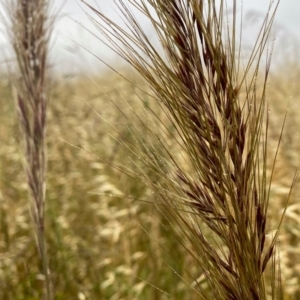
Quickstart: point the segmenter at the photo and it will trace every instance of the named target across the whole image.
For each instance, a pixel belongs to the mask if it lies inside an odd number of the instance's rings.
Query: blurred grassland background
[[[110,71],[92,77],[56,75],[51,84],[51,100],[48,111],[47,144],[48,163],[46,205],[46,234],[52,280],[57,299],[109,299],[113,300],[126,299],[168,299],[197,300],[197,295],[189,286],[190,280],[185,269],[197,273],[191,264],[192,259],[181,243],[174,238],[164,213],[149,203],[155,201],[153,193],[141,182],[137,182],[110,165],[121,163],[133,169],[141,167],[128,148],[117,141],[121,138],[130,144],[149,142],[149,127],[162,135],[175,154],[177,142],[162,132],[153,114],[149,113],[149,107],[172,133],[172,128],[167,118],[152,98],[141,90],[150,92],[148,86],[131,69],[123,69],[122,73],[128,81]],[[0,299],[38,299],[44,278],[39,272],[40,265],[28,203],[28,195],[25,175],[23,169],[19,127],[17,121],[11,85],[7,76],[2,75],[0,81]],[[271,169],[285,113],[288,107],[287,120],[274,174],[269,214],[271,222],[268,226],[272,230],[272,219],[276,225],[282,212],[295,170],[299,163],[300,144],[299,135],[300,122],[299,114],[300,102],[299,87],[300,65],[290,57],[282,56],[269,80],[268,95],[270,121],[268,151]],[[285,286],[285,299],[300,299],[300,188],[297,184],[285,218],[279,240],[280,256],[280,265]],[[148,129],[142,127],[138,117],[148,124]],[[148,175],[153,180],[160,180],[150,171]],[[183,243],[188,248],[189,239]],[[154,138],[150,143],[158,143]]]
[[[51,101],[49,106],[47,142],[48,156],[46,223],[46,232],[53,282],[58,299],[170,299],[163,291],[169,292],[171,299],[197,299],[192,290],[188,289],[183,279],[191,258],[167,228],[166,221],[148,201],[153,201],[153,195],[146,187],[102,162],[123,163],[132,168],[136,167],[131,159],[131,152],[117,141],[121,134],[128,142],[137,142],[133,136],[134,127],[139,128],[140,133],[147,137],[148,132],[140,126],[136,113],[155,126],[155,122],[144,106],[149,106],[159,114],[160,119],[165,118],[158,107],[153,106],[152,99],[135,86],[147,91],[147,85],[129,69],[122,72],[132,83],[126,81],[116,74],[108,73],[92,78],[78,76],[74,78],[63,77],[55,79],[52,83]],[[0,299],[37,299],[43,278],[39,274],[39,257],[36,248],[28,205],[26,182],[22,166],[19,129],[16,119],[10,84],[7,78],[1,78],[0,99],[0,222]],[[300,101],[298,83],[300,68],[294,64],[281,68],[282,72],[273,73],[269,82],[268,93],[270,109],[269,155],[274,156],[285,111],[289,105],[287,122],[274,176],[270,208],[271,220],[276,221],[283,207],[295,169],[299,161],[299,105]],[[300,230],[300,190],[297,184],[293,199],[288,209],[279,241],[282,273],[285,284],[286,299],[300,299],[300,252],[299,248]],[[146,201],[137,201],[133,199],[142,199]]]

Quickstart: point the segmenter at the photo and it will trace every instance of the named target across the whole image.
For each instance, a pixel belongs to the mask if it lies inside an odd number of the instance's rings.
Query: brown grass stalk
[[[15,0],[6,2],[7,11],[10,24],[10,38],[17,61],[16,79],[14,81],[19,124],[23,135],[25,161],[24,165],[29,189],[31,197],[31,212],[35,230],[37,245],[42,265],[42,273],[44,277],[46,299],[52,299],[51,283],[46,244],[45,219],[46,168],[46,149],[45,145],[46,135],[46,115],[49,98],[48,94],[49,80],[49,73],[47,69],[48,57],[48,46],[51,29],[51,25],[48,18],[48,1],[44,0]]]
[[[273,299],[282,299],[282,283],[280,277],[280,267],[276,252],[277,232],[270,242],[266,243],[268,210],[272,175],[269,184],[267,173],[268,117],[266,97],[267,83],[272,58],[266,47],[278,3],[271,5],[263,22],[253,49],[246,62],[242,58],[238,35],[241,31],[238,19],[238,1],[230,1],[233,13],[229,16],[226,1],[220,1],[220,7],[213,1],[191,0],[164,0],[130,1],[131,9],[121,0],[117,4],[126,21],[127,27],[121,26],[87,3],[82,0],[98,17],[90,17],[105,38],[105,42],[118,54],[134,67],[148,83],[153,93],[153,98],[167,114],[170,122],[176,130],[180,153],[184,153],[185,163],[150,129],[153,138],[157,139],[169,158],[168,171],[161,164],[162,157],[150,147],[131,145],[133,153],[142,160],[145,168],[149,168],[160,177],[160,181],[151,181],[141,167],[135,175],[152,188],[160,200],[158,207],[164,206],[163,214],[181,227],[182,232],[177,235],[179,242],[184,237],[190,241],[191,248],[185,247],[198,267],[198,277],[205,276],[206,287],[197,281],[197,275],[189,272],[194,281],[193,288],[201,299],[267,299],[268,295]],[[151,21],[165,55],[160,53],[150,41],[132,13],[132,8],[137,10]],[[267,58],[264,72],[259,71],[264,54]],[[257,89],[258,76],[262,77],[261,90]],[[292,192],[297,173],[291,187]],[[278,223],[278,230],[283,218]]]

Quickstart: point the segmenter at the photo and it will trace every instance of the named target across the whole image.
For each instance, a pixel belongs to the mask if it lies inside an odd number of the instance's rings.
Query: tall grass
[[[130,70],[123,70],[125,81],[118,76],[105,73],[91,81],[81,77],[75,79],[61,76],[52,82],[51,102],[48,97],[50,72],[47,68],[47,44],[51,29],[51,20],[47,18],[47,7],[30,5],[35,1],[7,2],[11,21],[11,39],[18,61],[14,81],[18,118],[14,118],[14,110],[9,81],[0,79],[0,299],[39,299],[43,289],[45,298],[66,299],[182,299],[299,299],[299,205],[296,201],[288,205],[296,179],[291,182],[289,171],[297,166],[298,154],[295,133],[299,125],[297,115],[297,86],[292,84],[297,78],[300,67],[293,66],[296,74],[279,72],[268,80],[271,61],[268,50],[268,36],[277,6],[271,6],[253,51],[246,60],[240,47],[238,5],[231,10],[208,1],[164,1],[130,2],[144,12],[159,34],[163,45],[156,50],[133,18],[129,9],[125,13],[134,30],[121,28],[100,14],[103,22],[97,25],[117,47],[117,52],[138,70],[138,77]],[[280,115],[290,95],[294,108],[285,122],[286,132],[282,134]],[[32,191],[45,191],[46,168],[47,172],[47,206],[42,198],[35,198]],[[28,181],[30,185],[32,214],[35,231],[33,236],[28,209]],[[23,152],[18,150],[20,141],[24,144]],[[25,156],[25,172],[20,171]],[[47,295],[46,275],[50,281]],[[156,7],[157,15],[148,5]],[[122,11],[127,7],[118,2]],[[34,27],[25,26],[27,20]],[[272,159],[279,158],[275,166]],[[117,140],[108,138],[111,133]],[[94,112],[101,112],[101,119]],[[47,144],[47,168],[45,157]]]
[[[9,18],[10,34],[11,43],[17,60],[16,75],[14,83],[19,122],[23,137],[24,151],[24,164],[31,201],[30,205],[37,245],[42,265],[42,273],[44,277],[46,299],[52,299],[51,292],[51,283],[45,233],[45,206],[46,184],[46,166],[47,168],[45,143],[46,137],[46,123],[47,107],[49,99],[48,90],[48,47],[51,30],[51,23],[48,17],[48,1],[32,0],[28,1],[18,0],[6,2],[7,14]]]
[[[148,128],[151,138],[157,141],[165,156],[157,152],[157,148],[138,136],[136,142],[126,144],[140,164],[132,171],[121,167],[122,171],[145,183],[158,197],[154,203],[168,221],[178,242],[182,243],[186,251],[192,258],[191,266],[198,266],[187,270],[194,284],[187,283],[201,299],[267,299],[269,295],[273,299],[283,299],[283,285],[281,279],[279,254],[275,249],[285,209],[279,219],[275,231],[267,243],[268,213],[271,201],[270,193],[277,152],[282,137],[283,127],[279,139],[271,172],[267,175],[268,157],[268,134],[269,118],[266,97],[268,79],[271,63],[271,52],[267,47],[271,28],[279,2],[271,4],[263,22],[253,49],[246,62],[242,57],[239,35],[241,31],[238,15],[238,1],[231,1],[232,15],[229,16],[226,0],[217,5],[215,1],[188,0],[164,0],[130,1],[131,8],[122,0],[117,5],[126,22],[126,28],[109,19],[103,13],[82,0],[98,17],[90,17],[105,37],[105,41],[112,49],[137,70],[150,86],[153,98],[166,114],[175,131],[171,135],[179,142],[174,152],[167,141],[153,130],[140,117],[140,126]],[[134,9],[140,12],[151,22],[163,50],[163,56],[152,44],[132,13]],[[296,172],[285,204],[286,208],[297,177]],[[156,175],[157,181],[147,175],[149,168]],[[160,120],[158,124],[164,131],[170,130]],[[262,78],[261,90],[257,88],[258,78]],[[266,56],[263,73],[259,67]],[[138,134],[140,128],[134,128]]]
[[[200,296],[186,284],[194,280],[186,273],[189,269],[200,276],[200,271],[193,259],[171,232],[169,222],[158,215],[154,206],[147,204],[158,197],[143,183],[122,174],[98,160],[97,156],[112,163],[129,161],[130,153],[126,147],[122,147],[114,140],[109,138],[110,134],[115,135],[110,126],[93,113],[86,101],[112,125],[117,128],[122,136],[128,141],[135,142],[131,134],[133,126],[126,126],[133,122],[146,140],[150,133],[135,120],[134,111],[145,119],[138,95],[156,112],[160,111],[150,97],[139,92],[134,84],[147,91],[147,85],[129,70],[123,70],[123,74],[131,80],[131,85],[119,79],[116,75],[106,73],[94,79],[61,77],[54,81],[51,100],[48,107],[47,134],[48,163],[47,172],[47,202],[45,214],[45,224],[47,235],[48,254],[51,264],[51,275],[56,299],[164,299],[196,300]],[[20,134],[15,116],[9,81],[3,78],[0,82],[0,139],[1,143],[0,152],[0,299],[38,299],[43,285],[40,274],[40,261],[30,222],[25,174],[22,170],[22,154],[19,150]],[[278,141],[283,114],[285,110],[284,102],[291,94],[293,98],[274,173],[268,217],[267,233],[271,234],[281,216],[297,159],[299,142],[295,137],[299,123],[296,112],[300,102],[296,85],[292,87],[299,74],[298,67],[294,64],[286,73],[271,72],[269,83],[270,110],[269,119],[268,156],[273,157]],[[285,299],[298,299],[299,295],[299,206],[298,201],[299,185],[297,184],[292,201],[287,210],[280,234],[280,264]],[[78,150],[61,141],[61,139],[76,145],[80,144],[97,155]],[[170,136],[165,140],[176,155],[180,152]],[[119,106],[129,119],[120,113],[110,101]],[[140,163],[138,159],[130,162],[131,168]],[[158,179],[154,172],[148,172],[149,178]],[[186,247],[190,248],[189,240],[183,237]],[[143,199],[148,202],[130,200],[133,198]],[[153,287],[169,292],[170,296]],[[204,285],[203,276],[197,280]],[[266,243],[270,243],[270,237],[266,236]],[[267,174],[272,166],[270,161]]]

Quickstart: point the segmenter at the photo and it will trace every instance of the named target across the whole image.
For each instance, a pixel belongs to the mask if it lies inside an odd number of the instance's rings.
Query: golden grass
[[[206,8],[201,0],[174,0],[167,2],[160,0],[147,0],[157,13],[158,19],[154,19],[145,2],[138,3],[133,0],[132,4],[146,15],[155,29],[166,57],[156,52],[122,0],[118,5],[128,23],[129,33],[91,7],[101,22],[92,19],[119,55],[129,62],[139,74],[124,70],[124,77],[108,74],[92,78],[54,78],[52,86],[47,85],[47,33],[43,24],[47,17],[42,5],[38,13],[26,2],[19,1],[19,13],[12,20],[12,40],[18,62],[19,79],[15,82],[18,115],[15,111],[9,85],[3,79],[0,95],[1,114],[0,137],[3,144],[0,150],[0,299],[34,299],[42,297],[60,299],[285,299],[299,297],[299,252],[297,248],[300,232],[299,228],[297,194],[298,155],[296,151],[299,141],[295,133],[298,127],[296,110],[297,96],[294,82],[297,72],[273,76],[269,82],[270,55],[262,74],[259,68],[277,5],[271,6],[256,45],[244,70],[239,67],[242,60],[236,41],[236,1],[233,1],[232,33],[223,34],[227,23],[222,19],[227,10],[224,6],[216,7],[213,1]],[[288,91],[291,112],[285,122],[284,91]],[[45,165],[47,152],[47,191],[44,185]],[[144,58],[131,46],[132,42],[144,54]],[[49,89],[52,93],[50,102],[44,97]],[[45,142],[46,106],[48,130]],[[31,192],[31,202],[28,206],[27,189]],[[27,179],[22,171],[23,155]],[[269,191],[268,182],[271,177],[273,183]],[[282,121],[286,127],[282,137]],[[287,216],[281,225],[283,213]],[[273,166],[273,157],[278,158]],[[281,224],[280,236],[277,230]]]
[[[136,110],[141,109],[131,86],[114,75],[92,78],[101,88],[88,78],[67,79],[61,78],[55,82],[49,108],[48,141],[48,160],[46,225],[48,229],[47,239],[52,277],[57,299],[171,299],[158,288],[170,294],[172,299],[198,299],[196,295],[177,274],[188,280],[185,269],[190,267],[191,258],[168,230],[166,221],[158,215],[153,205],[130,199],[135,198],[153,201],[153,196],[150,190],[100,161],[120,162],[129,161],[130,153],[108,135],[119,137],[117,133],[93,111],[92,107],[130,139],[129,121],[114,108],[111,99],[125,111],[133,121],[134,117],[125,100]],[[20,138],[8,82],[2,79],[0,91],[1,110],[0,137],[0,198],[1,204],[0,251],[0,299],[37,299],[42,287],[37,250],[35,246],[27,201],[26,180],[22,170],[22,156],[19,149]],[[300,191],[297,187],[295,200],[291,202],[280,238],[281,269],[285,285],[285,298],[299,298],[300,263],[299,258],[299,207],[297,200]],[[298,125],[298,115],[292,110],[289,116],[275,174],[269,214],[275,225],[282,208],[297,161],[297,142],[294,138]],[[296,74],[278,75],[271,79],[269,90],[271,109],[270,143],[277,141],[286,104],[285,100],[291,93],[293,105],[300,100],[296,92],[296,87],[290,84],[298,78]],[[137,77],[131,76],[131,80],[138,85],[145,88],[145,84]],[[85,147],[94,154],[71,146],[67,143]],[[108,194],[126,195],[124,199]],[[270,155],[275,152],[270,146]],[[172,252],[171,258],[167,252]]]
[[[221,1],[220,5],[210,1],[206,3],[201,0],[174,0],[167,2],[160,0],[132,1],[128,4],[121,0],[116,5],[126,24],[121,26],[94,7],[82,0],[94,14],[91,19],[114,51],[131,65],[150,86],[154,99],[166,114],[176,133],[172,135],[179,147],[176,152],[165,138],[150,130],[153,140],[159,142],[159,148],[145,144],[141,133],[141,142],[129,146],[136,161],[141,161],[143,167],[127,173],[151,187],[158,200],[155,204],[165,208],[163,212],[165,219],[174,221],[179,227],[178,231],[169,223],[175,238],[193,258],[191,264],[198,267],[197,272],[187,270],[194,283],[193,289],[200,299],[268,299],[282,299],[284,295],[278,246],[279,230],[297,180],[298,168],[293,177],[283,210],[278,218],[277,225],[269,226],[269,207],[277,156],[285,122],[285,117],[275,148],[275,155],[271,157],[268,148],[273,145],[269,141],[269,105],[266,97],[271,58],[267,45],[270,31],[279,2],[271,2],[254,45],[247,57],[243,57],[240,45],[242,37],[238,38],[242,25],[242,16],[238,14],[239,4],[236,0],[231,1],[232,9],[229,14],[226,1]],[[150,21],[164,53],[157,51],[135,17],[133,10],[140,11]],[[158,179],[150,178],[143,168],[152,170]],[[178,161],[178,153],[183,153],[185,161]],[[266,56],[266,64],[262,70],[264,52]],[[157,124],[164,125],[160,119]],[[185,240],[191,241],[189,247]],[[241,18],[239,27],[237,19]],[[273,234],[267,234],[271,229]]]
[[[109,97],[119,103],[123,103],[123,96],[131,104],[135,99],[131,88],[122,82],[117,84],[112,76],[101,80],[104,92],[89,80],[83,79],[55,84],[49,110],[48,141],[48,158],[46,227],[48,231],[47,241],[51,267],[53,271],[52,278],[57,299],[75,299],[80,295],[85,295],[87,299],[136,299],[142,294],[151,299],[164,296],[156,289],[147,287],[138,277],[150,282],[165,290],[174,281],[172,273],[158,257],[162,251],[157,242],[167,245],[176,242],[167,238],[169,234],[164,231],[163,225],[153,216],[157,213],[146,204],[133,201],[129,198],[143,198],[149,201],[154,196],[143,186],[99,162],[98,157],[111,161],[129,159],[129,153],[114,140],[109,138],[109,126],[95,113],[87,103],[91,105],[109,121],[130,137],[127,120],[115,112],[110,104]],[[26,181],[22,169],[22,156],[19,149],[20,137],[8,84],[2,82],[1,91],[1,140],[5,146],[1,147],[1,275],[1,286],[0,299],[16,299],[25,295],[27,299],[38,297],[41,285],[39,273],[39,262],[28,209]],[[90,149],[95,155],[71,146],[62,140],[78,146]],[[180,295],[184,287],[179,285],[174,293]],[[110,194],[127,195],[127,199],[110,196]],[[179,283],[180,279],[176,277],[175,282]],[[182,254],[177,249],[178,257]],[[150,236],[144,232],[149,230]]]

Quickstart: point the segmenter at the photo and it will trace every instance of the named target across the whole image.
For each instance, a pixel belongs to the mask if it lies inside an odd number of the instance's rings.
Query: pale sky
[[[85,29],[85,27],[93,31],[97,36],[101,35],[87,17],[86,13],[91,11],[79,0],[55,0],[55,7],[63,6],[59,14],[60,18],[57,22],[53,35],[51,54],[55,68],[58,72],[71,73],[77,72],[82,70],[89,71],[97,71],[103,69],[104,65],[87,51],[83,47],[89,50],[110,64],[116,65],[122,62],[116,56]],[[297,55],[296,59],[300,59],[299,53],[294,54],[292,49],[297,48],[297,39],[300,44],[300,0],[281,0],[276,17],[275,37],[276,35],[275,54],[277,50],[282,55]],[[249,17],[249,12],[254,11],[258,13],[266,13],[270,0],[243,0],[243,15]],[[114,10],[114,0],[85,0],[92,5],[98,4],[102,11],[114,20],[121,20]],[[0,31],[0,48],[7,58],[11,57],[11,53],[7,42]],[[245,26],[245,39],[255,35],[252,28],[253,24],[247,24],[250,26]],[[147,25],[147,21],[140,17],[139,20],[145,27],[147,33],[151,34],[151,29]],[[1,28],[3,31],[3,26],[1,23]],[[230,0],[226,1],[231,4]]]

